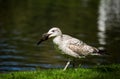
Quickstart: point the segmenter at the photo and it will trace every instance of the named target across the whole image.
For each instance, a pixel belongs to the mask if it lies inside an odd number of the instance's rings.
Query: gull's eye
[[[52,32],[55,32],[55,30],[52,30]]]

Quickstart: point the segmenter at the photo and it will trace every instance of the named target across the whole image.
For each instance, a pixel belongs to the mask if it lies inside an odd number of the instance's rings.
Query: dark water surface
[[[51,27],[56,26],[60,28],[63,32],[64,33],[68,34],[82,40],[90,45],[103,49],[107,50],[107,53],[110,55],[106,57],[89,57],[78,62],[80,63],[82,67],[89,67],[94,65],[103,64],[113,64],[120,63],[120,56],[119,58],[120,52],[119,53],[120,47],[120,13],[119,4],[117,4],[118,0],[113,0],[115,1],[109,0],[18,0],[20,1],[14,0],[0,0],[0,72],[14,71],[29,70],[35,70],[38,68],[46,69],[47,68],[63,68],[66,63],[66,59],[58,53],[58,51],[54,49],[54,47],[51,39],[45,42],[38,46],[36,44],[39,40],[41,36],[41,34],[48,31]],[[114,7],[116,8],[108,8],[109,6]]]

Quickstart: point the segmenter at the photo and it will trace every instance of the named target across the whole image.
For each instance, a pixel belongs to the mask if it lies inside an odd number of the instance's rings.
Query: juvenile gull
[[[60,50],[62,50],[63,53],[61,54],[65,54],[75,58],[82,58],[88,55],[100,55],[98,52],[100,51],[96,48],[89,45],[88,45],[82,41],[68,35],[64,34],[62,34],[61,30],[59,28],[55,27],[51,28],[47,33],[43,34],[43,35],[40,41],[37,43],[38,45],[43,41],[47,40],[49,38],[54,37],[53,42],[57,45]],[[69,59],[66,65],[63,70],[66,70],[68,66],[69,65],[71,60]]]

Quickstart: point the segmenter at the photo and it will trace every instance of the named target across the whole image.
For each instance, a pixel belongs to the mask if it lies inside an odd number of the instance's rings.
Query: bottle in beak
[[[42,36],[42,37],[38,43],[36,44],[38,45],[44,41],[48,39],[50,34],[44,33]]]

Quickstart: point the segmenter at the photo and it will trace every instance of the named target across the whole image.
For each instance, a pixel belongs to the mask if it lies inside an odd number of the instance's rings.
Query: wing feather
[[[77,53],[78,54],[84,56],[94,53],[94,51],[97,51],[97,49],[91,46],[90,46],[83,42],[77,39],[70,39],[69,41],[68,48],[72,50],[72,51]]]

